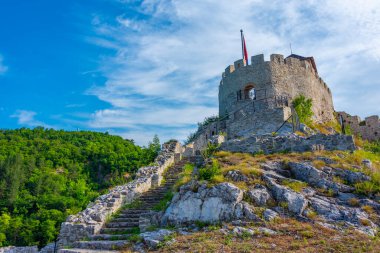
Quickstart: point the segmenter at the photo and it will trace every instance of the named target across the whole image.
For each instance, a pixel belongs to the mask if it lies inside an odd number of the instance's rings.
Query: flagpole
[[[243,38],[243,30],[242,29],[240,30],[241,34],[241,42],[242,54],[242,58],[244,61],[244,53]]]

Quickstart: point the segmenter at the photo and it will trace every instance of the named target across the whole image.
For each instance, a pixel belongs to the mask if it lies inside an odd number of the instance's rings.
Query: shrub
[[[370,226],[371,224],[371,222],[367,219],[360,219],[360,223],[364,226]]]
[[[210,180],[215,176],[221,174],[221,171],[220,166],[217,160],[215,159],[212,160],[212,164],[211,166],[207,166],[204,168],[199,169],[199,180]]]
[[[304,123],[305,124],[310,124],[312,120],[311,121],[313,114],[311,107],[312,109],[312,99],[306,99],[304,95],[300,95],[294,99],[292,103],[294,108],[298,115],[300,122]]]
[[[307,212],[306,216],[310,219],[315,219],[317,217],[317,213],[314,211],[311,211]]]
[[[204,159],[210,158],[210,157],[214,155],[219,147],[220,146],[215,144],[209,143],[208,144],[206,149],[201,151],[201,154]]]
[[[376,213],[373,208],[373,207],[368,205],[364,205],[363,207],[362,205],[362,210],[366,212],[367,214],[371,215]]]
[[[380,141],[376,141],[378,142],[367,142],[364,144],[364,148],[365,150],[376,154],[380,154]]]

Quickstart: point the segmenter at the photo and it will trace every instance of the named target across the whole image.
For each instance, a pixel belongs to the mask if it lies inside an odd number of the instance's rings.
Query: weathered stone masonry
[[[269,133],[276,130],[290,115],[290,111],[291,101],[297,96],[302,95],[313,100],[313,105],[314,121],[320,123],[330,122],[334,120],[334,111],[331,92],[325,83],[318,75],[315,63],[313,57],[304,57],[296,55],[291,55],[284,59],[284,55],[272,54],[269,61],[264,61],[264,55],[259,55],[253,56],[251,62],[253,64],[245,66],[244,61],[240,60],[236,61],[233,65],[228,66],[223,74],[219,87],[219,118],[227,118],[225,124],[228,135],[232,138],[246,135],[247,133],[260,134]]]
[[[352,116],[348,114],[345,112],[338,112],[338,116],[339,115],[343,117],[343,123],[346,128],[349,126],[353,134],[360,136],[364,139],[367,140],[372,141],[376,141],[380,140],[380,123],[379,116],[376,115],[368,117],[363,121],[361,120],[359,116]]]
[[[285,58],[279,54],[272,54],[269,61],[264,61],[264,55],[260,54],[252,57],[250,66],[241,59],[226,68],[219,86],[219,121],[211,123],[199,130],[194,141],[188,151],[192,154],[205,147],[210,138],[223,132],[227,134],[227,139],[244,138],[254,135],[264,135],[277,132],[282,125],[292,114],[291,101],[300,94],[313,100],[313,120],[318,123],[326,123],[335,120],[333,103],[331,91],[323,80],[319,77],[316,65],[313,57],[304,57],[293,54]],[[289,132],[289,128],[285,132]]]

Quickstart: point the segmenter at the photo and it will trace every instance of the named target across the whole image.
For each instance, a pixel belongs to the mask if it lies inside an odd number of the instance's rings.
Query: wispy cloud
[[[217,112],[217,102],[218,86],[221,74],[225,67],[240,57],[239,29],[244,28],[249,49],[251,54],[265,53],[268,59],[270,53],[289,53],[288,44],[292,42],[294,53],[308,56],[313,55],[316,59],[321,75],[332,89],[337,109],[362,115],[373,114],[380,114],[380,109],[374,101],[380,101],[378,89],[380,82],[376,69],[380,69],[380,2],[375,0],[351,1],[338,0],[334,1],[323,0],[287,1],[242,0],[231,4],[231,1],[186,1],[144,0],[136,9],[134,14],[126,13],[113,17],[114,22],[106,22],[99,16],[95,16],[93,24],[94,33],[86,39],[99,46],[114,50],[116,54],[102,57],[101,71],[107,79],[104,85],[95,86],[88,90],[88,94],[95,95],[101,100],[109,103],[111,107],[93,113],[89,125],[95,128],[121,128],[139,143],[144,139],[136,130],[143,131],[145,136],[160,132],[165,135],[163,129],[170,129],[171,137],[183,137],[183,129],[189,130],[195,128],[195,122]]]
[[[48,128],[52,128],[52,127],[34,118],[36,117],[37,113],[33,111],[23,110],[17,110],[14,114],[9,117],[13,118],[17,118],[17,122],[20,126],[21,125],[32,127],[41,126]]]
[[[8,70],[8,67],[4,64],[4,60],[2,55],[0,53],[0,75],[1,75],[5,74]]]

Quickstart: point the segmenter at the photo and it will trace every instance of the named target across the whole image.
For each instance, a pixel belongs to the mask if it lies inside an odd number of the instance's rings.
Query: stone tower
[[[266,134],[276,131],[284,121],[288,119],[291,114],[291,104],[293,99],[302,94],[307,98],[311,98],[313,102],[313,120],[318,123],[325,123],[334,120],[334,110],[331,92],[324,81],[319,77],[316,65],[313,57],[304,57],[293,54],[285,58],[283,55],[275,54],[270,55],[270,61],[264,61],[264,54],[251,57],[251,64],[246,66],[242,59],[237,61],[232,65],[228,66],[222,75],[222,79],[219,86],[219,115],[221,122],[218,128],[226,130],[229,138],[244,136],[250,134]]]

